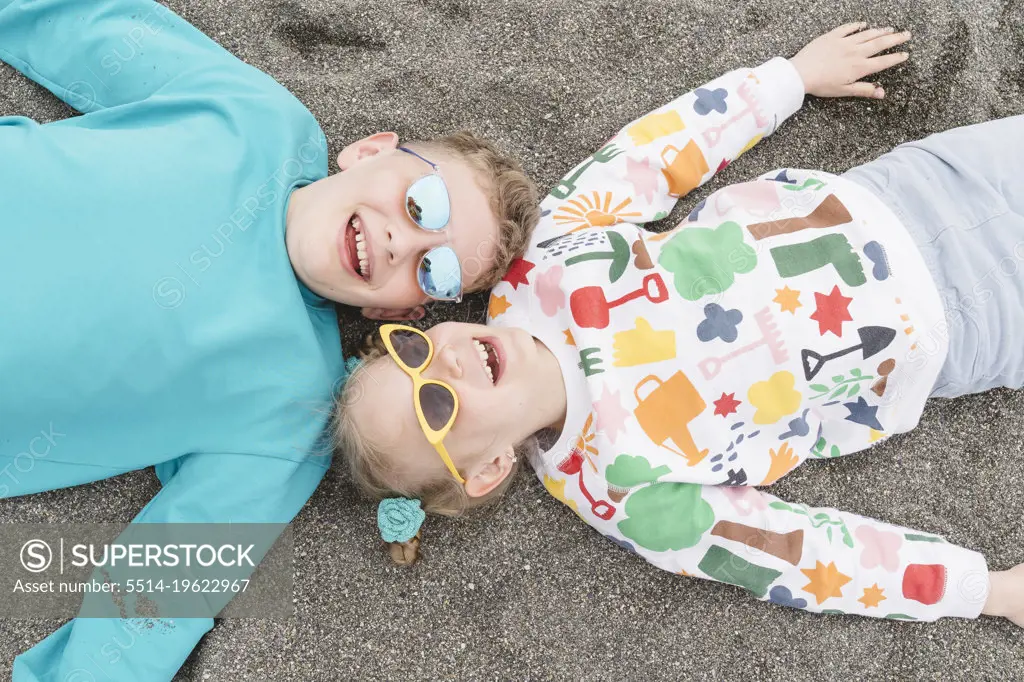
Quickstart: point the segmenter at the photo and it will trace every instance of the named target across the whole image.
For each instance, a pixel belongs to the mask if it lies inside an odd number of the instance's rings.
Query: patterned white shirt
[[[548,490],[597,530],[665,570],[741,585],[759,598],[808,610],[918,620],[979,615],[987,588],[987,569],[982,555],[947,543],[941,538],[839,511],[787,503],[752,487],[771,484],[806,460],[851,454],[916,425],[947,351],[927,333],[944,322],[941,300],[917,248],[894,214],[865,188],[828,173],[786,169],[715,192],[670,233],[650,233],[642,225],[668,214],[675,202],[777,128],[802,102],[804,84],[788,60],[775,59],[755,69],[733,71],[627,126],[612,141],[573,170],[543,201],[541,224],[525,257],[517,261],[490,297],[489,324],[524,327],[554,352],[562,368],[568,399],[567,421],[557,442],[532,462]]]

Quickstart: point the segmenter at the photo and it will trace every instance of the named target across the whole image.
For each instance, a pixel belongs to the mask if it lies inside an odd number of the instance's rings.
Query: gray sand
[[[908,140],[948,128],[1024,112],[1024,10],[1017,0],[907,2],[882,0],[811,3],[788,0],[650,0],[603,2],[592,0],[309,0],[303,3],[266,0],[175,0],[171,7],[246,61],[274,75],[316,113],[336,153],[347,140],[390,128],[405,137],[430,136],[466,126],[489,136],[518,157],[546,188],[628,121],[727,70],[793,52],[814,35],[845,21],[863,19],[914,31],[911,62],[882,77],[890,96],[884,103],[813,101],[779,132],[724,172],[718,180],[681,202],[682,214],[714,188],[784,165],[842,171]],[[222,621],[182,669],[181,680],[498,679],[929,679],[1024,679],[1024,633],[1003,622],[946,620],[933,625],[809,615],[754,601],[738,589],[665,574],[602,539],[550,497],[533,477],[523,474],[504,503],[484,518],[428,524],[425,561],[408,571],[391,566],[375,533],[375,510],[334,470],[297,520],[296,619],[289,623]],[[1022,562],[1024,393],[1002,392],[930,405],[918,430],[861,455],[802,467],[773,488],[784,499],[840,508],[939,534],[984,553],[996,569]],[[87,486],[0,503],[0,521],[128,521],[158,489],[150,470]],[[3,66],[0,70],[0,112],[53,120],[69,112],[48,94]],[[0,621],[0,674],[7,676],[14,656],[51,632],[60,622]],[[482,321],[482,301],[434,312],[464,320]],[[343,318],[348,347],[371,328],[349,312]]]

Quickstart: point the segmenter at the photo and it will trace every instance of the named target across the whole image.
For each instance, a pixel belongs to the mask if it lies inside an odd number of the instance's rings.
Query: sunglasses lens
[[[406,330],[394,330],[390,335],[391,343],[400,359],[409,369],[418,370],[423,368],[426,364],[429,353],[429,347],[427,341],[419,334]]]
[[[455,396],[446,388],[436,384],[426,384],[421,386],[419,394],[422,411],[428,425],[435,431],[439,431],[445,428],[452,419],[455,408]]]
[[[406,207],[410,217],[422,228],[432,231],[437,231],[446,227],[450,218],[450,200],[446,186],[442,178],[436,174],[432,174],[419,179],[409,187],[406,196]]]
[[[426,295],[436,300],[457,300],[462,292],[462,275],[460,262],[453,249],[448,246],[436,247],[425,254],[420,263],[417,274],[419,286]]]

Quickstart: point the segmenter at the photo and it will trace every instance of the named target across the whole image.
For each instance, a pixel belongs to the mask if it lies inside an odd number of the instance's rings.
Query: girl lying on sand
[[[713,193],[670,233],[647,232],[642,224],[665,216],[677,201],[770,133],[800,107],[804,94],[882,96],[879,86],[852,81],[903,60],[905,54],[873,56],[910,36],[851,24],[817,39],[795,57],[731,72],[633,123],[563,180],[542,203],[542,220],[526,253],[491,293],[488,326],[446,323],[425,332],[394,324],[382,327],[379,347],[348,383],[336,421],[338,445],[360,485],[376,497],[419,498],[427,511],[453,515],[499,497],[526,455],[549,491],[599,532],[665,570],[741,586],[760,599],[807,610],[913,620],[1000,614],[1024,626],[1024,566],[991,573],[981,555],[929,534],[843,512],[788,503],[760,490],[810,459],[852,454],[916,426],[929,396],[954,396],[1024,383],[1024,353],[1012,332],[1024,328],[1024,279],[1017,261],[1024,259],[1024,117],[995,121],[913,142],[845,174],[785,169]],[[419,524],[402,534],[382,506],[382,526],[388,541],[410,540]],[[1013,275],[997,265],[1015,258]]]

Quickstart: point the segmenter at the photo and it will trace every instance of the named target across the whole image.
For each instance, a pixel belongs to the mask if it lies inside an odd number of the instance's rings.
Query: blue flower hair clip
[[[346,373],[349,375],[353,374],[363,363],[363,360],[357,356],[351,356],[345,360],[345,365]]]
[[[421,506],[421,501],[407,498],[390,498],[380,501],[378,508],[378,525],[382,538],[389,543],[403,543],[411,541],[418,534],[426,516]]]

